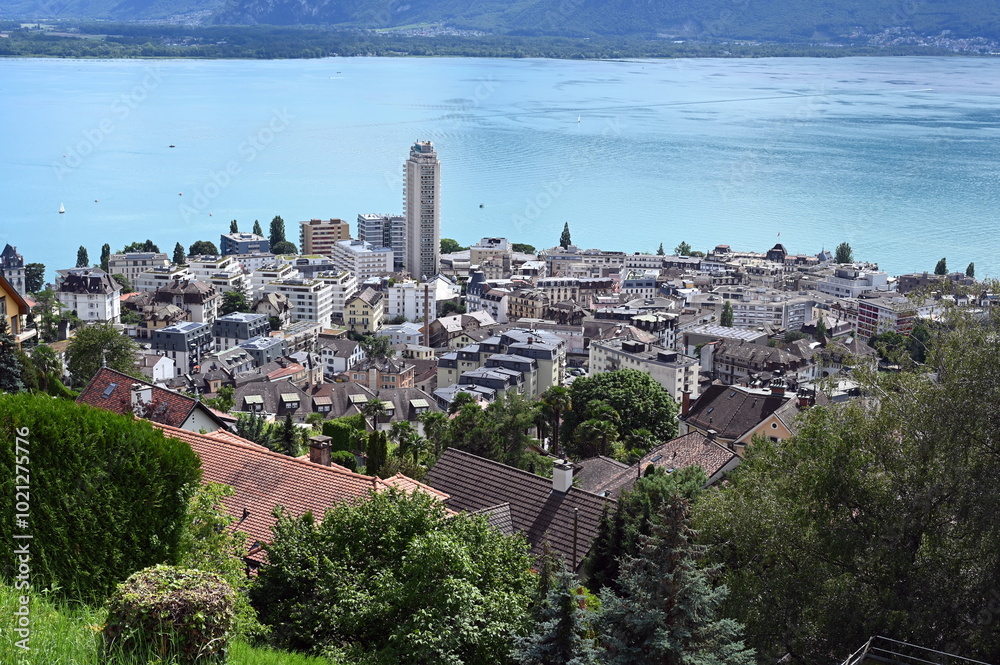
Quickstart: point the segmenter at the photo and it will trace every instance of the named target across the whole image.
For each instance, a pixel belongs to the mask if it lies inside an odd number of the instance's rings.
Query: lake
[[[943,255],[953,271],[975,261],[978,277],[1000,275],[1000,186],[1000,60],[981,58],[887,58],[622,61],[365,58],[282,61],[123,61],[24,59],[0,60],[0,115],[4,138],[0,169],[0,242],[15,244],[28,261],[45,262],[50,280],[54,269],[72,267],[81,243],[95,263],[105,241],[116,251],[129,242],[150,238],[170,254],[176,242],[218,241],[234,218],[246,232],[257,218],[266,231],[273,215],[284,217],[289,241],[298,242],[298,220],[337,217],[353,222],[359,213],[402,211],[402,167],[412,141],[432,140],[442,161],[442,235],[469,245],[484,236],[503,236],[541,248],[556,245],[565,221],[579,246],[652,253],[662,241],[668,253],[682,240],[703,251],[723,242],[739,249],[764,251],[779,240],[793,253],[815,253],[847,240],[860,260],[874,261],[892,273],[931,270]]]

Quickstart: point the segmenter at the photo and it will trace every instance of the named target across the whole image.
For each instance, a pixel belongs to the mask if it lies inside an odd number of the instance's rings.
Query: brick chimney
[[[682,390],[681,393],[682,397],[681,406],[681,417],[685,416],[689,414],[691,403],[691,391],[686,390]]]
[[[562,493],[566,493],[572,487],[573,479],[573,472],[574,466],[566,460],[556,460],[553,467],[553,491]]]
[[[310,461],[327,467],[331,466],[331,443],[332,437],[323,435],[316,435],[309,438],[310,454]]]

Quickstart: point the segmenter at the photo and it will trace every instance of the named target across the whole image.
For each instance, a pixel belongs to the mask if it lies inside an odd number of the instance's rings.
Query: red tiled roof
[[[199,407],[220,426],[224,426],[225,422],[194,399],[148,383],[106,367],[98,371],[77,398],[75,402],[125,415],[133,415],[131,388],[132,384],[140,384],[152,390],[151,403],[145,419],[180,428],[194,410]]]
[[[419,482],[400,473],[395,474],[397,475],[381,480],[387,485],[399,489],[404,492],[409,493],[416,491],[422,491],[433,495],[442,501],[446,501],[449,497],[449,495],[430,486]]]

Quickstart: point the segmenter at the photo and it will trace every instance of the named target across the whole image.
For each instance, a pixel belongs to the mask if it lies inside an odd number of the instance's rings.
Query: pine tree
[[[236,219],[233,219],[230,223],[230,233],[238,233],[238,223]]]
[[[660,256],[665,256],[665,252],[662,241],[657,248],[656,254]]]
[[[663,505],[639,556],[628,558],[623,562],[619,578],[620,596],[607,588],[601,592],[602,611],[598,624],[601,643],[606,650],[604,661],[607,665],[694,665],[754,665],[754,654],[741,640],[742,625],[732,619],[718,618],[718,611],[728,592],[726,586],[712,587],[710,579],[718,570],[699,568],[698,563],[705,555],[706,547],[695,543],[696,534],[690,526],[690,503],[678,496]]]
[[[109,244],[105,243],[102,247],[100,261],[100,265],[102,270],[106,272],[108,271],[110,257],[111,253],[111,249]]]
[[[674,250],[675,255],[680,256],[690,256],[692,249],[690,244],[683,240]]]
[[[727,300],[724,304],[721,314],[720,321],[720,325],[724,327],[733,327],[734,319],[734,315],[731,303]]]
[[[78,251],[76,265],[77,268],[84,268],[89,266],[89,259],[87,249],[83,246],[79,246]]]
[[[279,216],[275,216],[270,223],[269,243],[272,248],[279,243],[286,241],[284,220]]]
[[[535,624],[531,633],[524,637],[515,638],[515,661],[521,665],[597,665],[599,652],[595,645],[595,640],[590,636],[594,614],[574,575],[564,568],[555,574],[553,588],[549,591],[543,604],[538,610]]]
[[[934,270],[934,275],[947,275],[948,271],[946,262],[946,258],[941,258],[937,263]]]
[[[177,265],[184,265],[186,262],[186,253],[181,243],[177,242],[174,249],[173,254],[173,263]]]
[[[971,278],[975,278],[975,266],[974,262],[970,262],[966,269],[965,273],[967,277]]]
[[[817,341],[824,341],[824,340],[828,333],[828,332],[824,317],[820,317],[817,323],[815,337]]]
[[[299,454],[299,438],[298,429],[293,422],[291,412],[285,414],[286,416],[282,428],[282,449],[279,451],[291,457],[297,457]]]
[[[252,231],[254,235],[263,236],[263,232],[259,220],[255,220],[254,225]]]
[[[572,244],[570,232],[568,222],[564,222],[564,228],[561,234],[559,243],[561,247],[565,249]]]
[[[271,427],[266,421],[263,416],[259,415],[254,412],[242,413],[237,416],[236,430],[236,434],[241,437],[267,447],[270,447],[272,439]]]
[[[24,388],[21,378],[22,367],[17,356],[18,349],[9,327],[7,316],[0,316],[0,392],[15,393],[20,391]]]

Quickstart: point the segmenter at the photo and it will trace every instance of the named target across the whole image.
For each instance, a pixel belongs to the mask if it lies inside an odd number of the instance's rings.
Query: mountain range
[[[1000,3],[975,0],[801,0],[795,3],[784,0],[0,0],[0,17],[95,19],[117,21],[157,20],[222,24],[318,25],[366,29],[450,29],[514,35],[601,35],[662,37],[681,39],[734,39],[809,42],[850,39],[851,35],[893,32],[935,37],[945,31],[951,38],[974,37],[1000,38]]]

